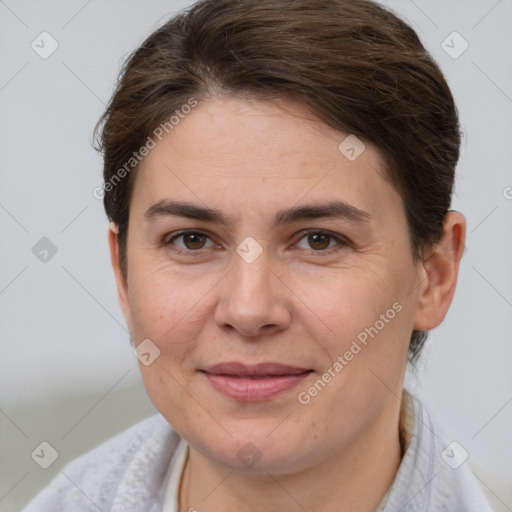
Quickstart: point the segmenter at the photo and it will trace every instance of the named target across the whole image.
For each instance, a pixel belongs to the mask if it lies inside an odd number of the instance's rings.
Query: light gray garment
[[[68,464],[52,481],[22,512],[55,512],[62,511],[85,512],[162,512],[162,506],[171,469],[176,461],[175,452],[181,438],[159,413],[135,425]],[[446,450],[450,443],[441,439],[438,430],[434,426],[426,409],[417,398],[412,397],[414,420],[411,439],[385,503],[384,512],[493,512],[466,461],[456,469],[449,466],[456,466],[458,454],[456,445]]]

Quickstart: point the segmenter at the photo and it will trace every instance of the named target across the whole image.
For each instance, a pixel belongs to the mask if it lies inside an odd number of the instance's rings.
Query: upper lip
[[[272,376],[295,375],[310,371],[310,369],[301,367],[296,367],[275,362],[265,362],[254,365],[248,365],[238,362],[224,362],[209,367],[204,370],[207,374],[220,375],[245,376]]]

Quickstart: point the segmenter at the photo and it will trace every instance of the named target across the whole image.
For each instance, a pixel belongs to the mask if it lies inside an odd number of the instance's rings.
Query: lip
[[[205,369],[204,371],[209,374],[218,375],[223,375],[243,377],[274,376],[297,375],[310,370],[309,368],[300,367],[296,367],[275,362],[264,362],[254,365],[247,365],[234,361],[216,364]]]
[[[265,400],[279,393],[294,387],[311,373],[312,369],[291,366],[273,362],[260,363],[256,365],[247,365],[237,362],[227,362],[214,365],[202,371],[206,376],[215,389],[235,399],[245,401],[258,401]]]

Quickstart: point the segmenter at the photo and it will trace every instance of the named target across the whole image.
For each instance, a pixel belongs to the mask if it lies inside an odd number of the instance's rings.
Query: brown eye
[[[311,251],[322,252],[329,253],[333,251],[338,250],[351,245],[349,241],[342,236],[337,236],[328,232],[319,230],[312,230],[308,232],[305,232],[297,244],[299,248]],[[306,242],[302,242],[304,239]]]
[[[164,245],[170,246],[174,246],[174,250],[178,252],[189,252],[198,251],[205,248],[208,248],[207,244],[209,240],[209,236],[201,232],[191,231],[182,232],[174,236],[167,241]],[[210,239],[210,247],[215,245]]]
[[[189,233],[182,235],[184,244],[188,249],[195,250],[203,248],[204,245],[207,238],[205,235],[198,233]]]
[[[314,250],[322,250],[328,248],[331,239],[330,235],[325,234],[321,233],[316,233],[308,235],[308,242]]]

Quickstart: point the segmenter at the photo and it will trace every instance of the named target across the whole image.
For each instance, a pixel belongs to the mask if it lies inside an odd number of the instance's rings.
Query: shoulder
[[[448,439],[441,425],[434,421],[433,416],[418,398],[404,391],[403,406],[409,410],[408,433],[408,445],[391,489],[387,507],[383,510],[402,510],[406,512],[426,511],[433,512],[452,512],[456,511],[473,512],[493,512],[483,492],[467,461],[468,455],[461,443]]]
[[[107,510],[115,509],[116,501],[122,500],[141,504],[153,500],[161,486],[180,437],[160,414],[155,414],[129,428],[67,464],[42,492],[33,499],[23,512],[42,512],[60,510],[88,511]]]

